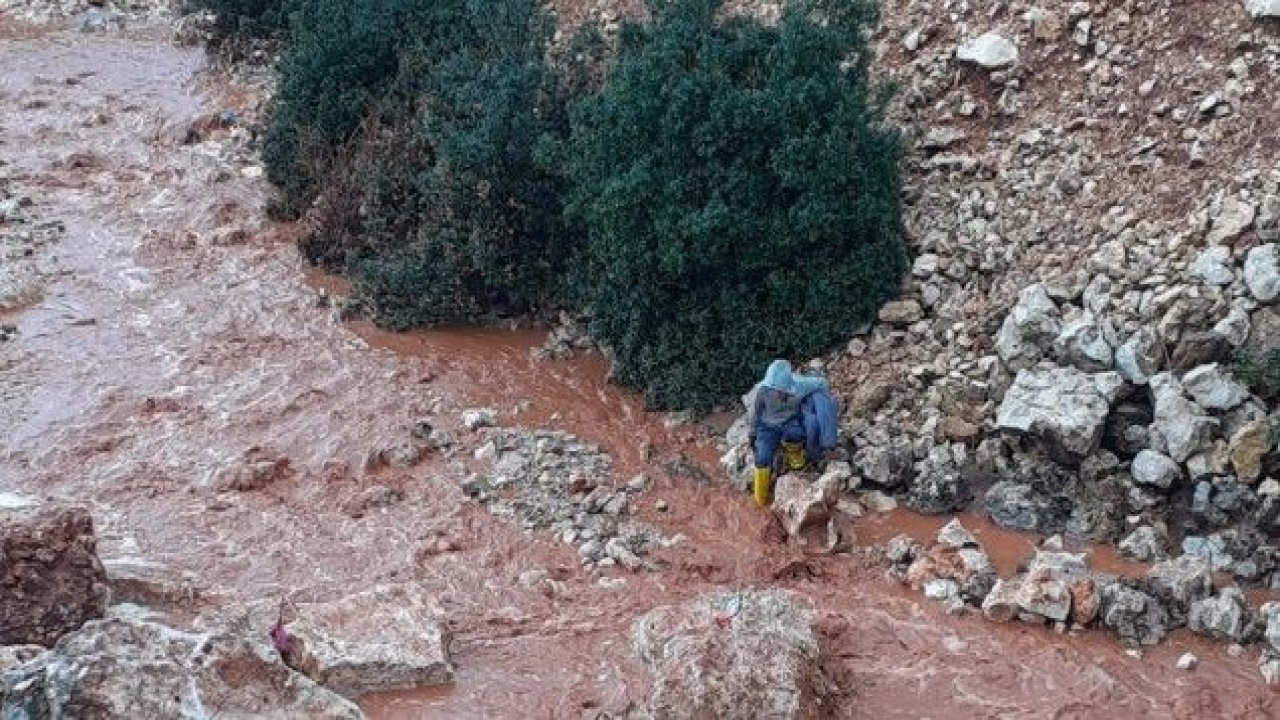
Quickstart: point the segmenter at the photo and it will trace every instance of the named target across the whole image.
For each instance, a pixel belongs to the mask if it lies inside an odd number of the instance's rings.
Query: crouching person
[[[760,506],[768,506],[775,466],[780,465],[785,470],[798,470],[821,463],[827,453],[836,449],[838,426],[838,409],[825,378],[794,374],[788,361],[778,359],[770,364],[763,380],[742,398],[746,407],[750,442],[754,452],[753,496]]]

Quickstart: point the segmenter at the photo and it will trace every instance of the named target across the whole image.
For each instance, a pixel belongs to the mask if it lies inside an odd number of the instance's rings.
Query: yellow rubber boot
[[[753,492],[755,500],[760,507],[766,507],[769,503],[771,470],[767,468],[755,468],[754,473],[754,479]]]

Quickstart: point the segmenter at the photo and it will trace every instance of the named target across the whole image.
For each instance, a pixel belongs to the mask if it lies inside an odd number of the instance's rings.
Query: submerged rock
[[[331,603],[303,605],[288,629],[294,641],[289,663],[320,684],[347,697],[357,698],[362,694],[452,682],[454,670],[449,654],[450,635],[437,609],[416,585],[383,586]]]
[[[0,675],[0,717],[28,720],[63,718],[97,718],[105,720],[236,718],[355,720],[364,716],[354,704],[288,668],[264,636],[252,639],[228,632],[205,634],[180,631],[160,624],[133,619],[115,618],[92,622],[63,638],[49,654]]]
[[[63,635],[80,627],[87,621],[103,617],[111,594],[105,572],[96,554],[96,538],[92,520],[87,510],[80,507],[15,502],[11,508],[0,507],[0,645],[30,644],[51,646]]]
[[[944,600],[956,597],[965,602],[978,606],[988,594],[998,578],[994,566],[977,540],[957,520],[953,520],[939,531],[935,544],[927,551],[917,553],[903,575],[903,581],[918,589],[928,588],[932,582],[934,587],[954,587],[954,592],[938,598]],[[951,582],[951,586],[936,584],[940,580]]]
[[[776,590],[751,590],[738,593],[712,594],[682,605],[660,607],[642,616],[632,626],[633,649],[654,680],[646,701],[646,710],[655,718],[719,718],[730,719],[819,717],[828,714],[821,709],[829,688],[819,664],[819,647],[812,612],[793,594]]]

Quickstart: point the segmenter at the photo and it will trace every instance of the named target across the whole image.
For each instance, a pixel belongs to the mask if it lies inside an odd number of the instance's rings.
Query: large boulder
[[[1034,284],[1024,289],[999,330],[995,342],[996,350],[1004,365],[1014,371],[1032,367],[1052,345],[1062,329],[1059,310],[1042,285]]]
[[[1224,245],[1216,245],[1203,250],[1189,268],[1190,274],[1213,286],[1229,286],[1235,277],[1231,267],[1231,249]]]
[[[1173,350],[1169,358],[1168,367],[1177,371],[1186,371],[1202,365],[1227,360],[1231,357],[1234,347],[1229,339],[1218,333],[1211,331],[1206,332],[1184,333]]]
[[[1161,560],[1166,558],[1168,553],[1168,539],[1165,533],[1149,525],[1145,525],[1137,528],[1119,542],[1118,549],[1121,555],[1130,558],[1141,561]]]
[[[1254,224],[1257,209],[1253,203],[1230,197],[1222,200],[1215,209],[1212,218],[1212,224],[1206,236],[1206,240],[1210,245],[1214,245],[1235,240],[1246,230]],[[1267,3],[1273,0],[1262,0]]]
[[[1239,405],[1249,398],[1250,394],[1247,388],[1233,378],[1216,362],[1196,368],[1186,373],[1182,379],[1183,387],[1201,407],[1211,410],[1229,410]]]
[[[654,718],[723,718],[727,720],[748,720],[754,718],[816,718],[830,714],[821,707],[829,687],[819,665],[819,647],[812,613],[795,595],[779,590],[750,590],[737,593],[712,594],[681,605],[660,607],[639,618],[632,626],[633,649],[654,679],[645,705]]]
[[[908,443],[900,443],[895,445],[868,444],[857,450],[851,459],[854,469],[865,479],[885,487],[896,487],[911,477],[913,455]]]
[[[1183,476],[1181,467],[1165,455],[1145,448],[1134,459],[1132,465],[1132,474],[1135,482],[1164,490],[1168,488]]]
[[[1092,582],[1081,554],[1039,550],[1023,576],[998,583],[983,601],[983,611],[988,618],[1003,622],[1017,617],[1038,618],[1045,621],[1064,622],[1072,618],[1073,596],[1092,596]],[[1092,619],[1091,613],[1089,618],[1081,618],[1086,622]],[[1087,583],[1090,592],[1083,592]],[[1081,591],[1072,592],[1077,586]]]
[[[1244,275],[1246,283],[1253,297],[1262,302],[1270,302],[1280,296],[1280,244],[1271,243],[1253,248],[1247,255],[1244,267]]]
[[[1262,621],[1264,630],[1263,641],[1263,649],[1265,654],[1280,659],[1280,602],[1273,602],[1264,603],[1259,612],[1259,616]]]
[[[313,680],[338,693],[353,698],[369,693],[452,682],[454,669],[449,654],[450,635],[442,620],[440,611],[416,585],[381,586],[331,603],[303,605],[299,608],[296,620],[287,626],[292,639],[290,663]]]
[[[1144,583],[1145,589],[1165,606],[1173,621],[1180,624],[1186,621],[1192,603],[1210,596],[1214,590],[1211,564],[1201,557],[1190,555],[1184,555],[1177,558],[1156,563],[1147,572]]]
[[[191,633],[136,619],[116,618],[90,622],[81,629],[62,638],[50,653],[0,675],[0,717],[22,720],[54,720],[60,718],[93,718],[105,720],[152,718],[203,720],[214,717],[230,720],[254,718],[288,720],[303,718],[354,720],[364,716],[353,703],[325,689],[287,667],[265,636],[250,638],[229,632]]]
[[[1063,531],[1073,511],[1071,500],[1060,494],[1052,494],[1030,484],[1004,480],[993,483],[982,498],[982,508],[996,524],[1007,529],[1030,532],[1051,533]]]
[[[1114,363],[1113,349],[1106,339],[1102,326],[1091,313],[1086,311],[1064,324],[1054,343],[1055,354],[1061,363],[1074,366],[1087,372],[1110,370]]]
[[[1249,625],[1249,612],[1246,600],[1238,588],[1230,587],[1223,589],[1215,596],[1194,601],[1191,605],[1187,623],[1189,628],[1195,632],[1229,642],[1241,642]]]
[[[108,604],[110,592],[104,570],[96,554],[96,539],[91,517],[85,508],[59,505],[11,502],[0,508],[0,645],[34,644],[51,646],[63,635],[80,627],[87,621],[102,617]]]
[[[1162,640],[1167,631],[1169,623],[1168,615],[1158,600],[1143,592],[1119,583],[1113,583],[1103,588],[1101,595],[1101,616],[1103,625],[1117,633],[1129,645],[1155,645]]]
[[[1272,352],[1280,351],[1280,307],[1269,305],[1254,310],[1250,317],[1251,323],[1251,331],[1244,348],[1249,353],[1256,358],[1264,358]]]
[[[911,299],[891,301],[882,306],[878,314],[878,319],[882,322],[892,325],[910,325],[920,320],[923,316],[923,309],[918,301]]]
[[[1166,349],[1160,335],[1150,328],[1144,326],[1127,339],[1116,352],[1115,360],[1116,368],[1125,380],[1136,385],[1145,385],[1154,374],[1158,373],[1165,361]]]
[[[916,472],[905,500],[906,504],[915,511],[926,514],[943,514],[961,509],[971,501],[972,497],[967,484],[962,476],[954,455],[948,446],[940,445],[932,448],[926,457],[916,465]]]
[[[997,423],[1000,428],[1027,433],[1044,440],[1051,454],[1061,460],[1078,462],[1098,448],[1112,403],[1119,397],[1125,383],[1116,372],[1089,374],[1073,368],[1054,368],[1047,370],[1020,370],[1012,386],[1006,393],[997,413]]]
[[[1219,426],[1219,421],[1205,414],[1200,407],[1185,397],[1181,383],[1169,373],[1160,373],[1151,379],[1151,386],[1155,400],[1152,430],[1157,433],[1166,454],[1176,462],[1182,462],[1208,445]]]

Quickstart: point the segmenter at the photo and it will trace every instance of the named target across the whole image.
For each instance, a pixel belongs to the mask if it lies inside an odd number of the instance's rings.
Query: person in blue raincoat
[[[774,465],[778,452],[782,448],[787,469],[797,469],[820,462],[828,452],[836,449],[838,424],[838,410],[825,378],[795,374],[787,360],[777,359],[770,364],[763,380],[742,398],[746,407],[750,442],[754,452],[753,494],[758,504],[768,505]]]

